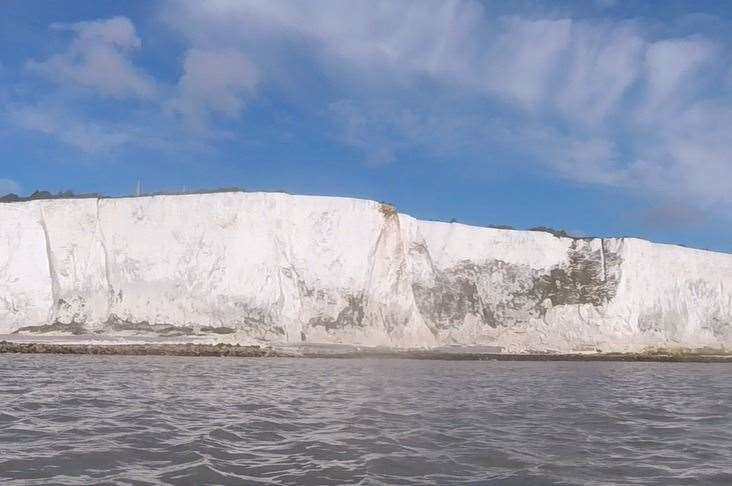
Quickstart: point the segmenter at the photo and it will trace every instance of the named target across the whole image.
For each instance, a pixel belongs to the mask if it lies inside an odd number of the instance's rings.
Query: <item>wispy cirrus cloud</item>
[[[728,187],[732,187],[732,156],[723,149],[726,140],[732,139],[730,88],[724,82],[730,46],[699,34],[677,36],[641,19],[575,18],[571,16],[521,12],[508,16],[495,16],[481,3],[469,0],[439,1],[378,1],[365,5],[326,0],[307,2],[215,1],[178,1],[166,11],[167,20],[195,45],[238,47],[257,63],[263,83],[277,83],[277,71],[269,67],[285,57],[282,51],[295,45],[329,83],[338,87],[339,99],[331,101],[327,112],[341,131],[341,142],[363,151],[367,160],[384,163],[395,162],[412,147],[445,149],[440,141],[448,126],[455,146],[505,146],[543,166],[548,173],[579,183],[628,188],[661,196],[694,198],[707,208],[731,204]],[[489,106],[482,112],[452,107],[450,96]],[[257,50],[267,51],[267,62],[257,58]],[[599,2],[598,7],[611,8],[614,2]]]
[[[705,71],[705,65],[709,66],[714,60],[716,52],[716,46],[711,42],[702,38],[679,38],[659,40],[648,45],[645,54],[644,64],[645,70],[646,96],[644,109],[649,110],[651,118],[666,106],[678,109],[695,97],[701,95],[694,88],[699,86]]]

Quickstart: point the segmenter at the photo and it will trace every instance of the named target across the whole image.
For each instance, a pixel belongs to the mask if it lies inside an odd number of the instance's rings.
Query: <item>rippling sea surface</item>
[[[492,484],[732,484],[732,366],[723,364],[543,362],[459,362],[404,360],[178,358],[174,357],[4,355],[0,357],[0,484]]]

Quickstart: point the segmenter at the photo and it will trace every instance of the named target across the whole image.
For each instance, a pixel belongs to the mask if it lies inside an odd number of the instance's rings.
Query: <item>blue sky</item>
[[[425,219],[457,220],[475,225],[551,226],[581,235],[632,236],[732,252],[732,25],[732,3],[724,1],[536,1],[420,0],[349,2],[339,0],[285,1],[205,0],[145,2],[5,0],[0,10],[0,192],[29,193],[37,189],[130,194],[140,178],[148,191],[240,186],[250,190],[283,190],[294,193],[352,196],[394,202],[401,211]]]

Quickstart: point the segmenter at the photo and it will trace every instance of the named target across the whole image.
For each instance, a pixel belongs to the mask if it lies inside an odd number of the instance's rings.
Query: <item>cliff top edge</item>
[[[725,255],[732,253],[723,251],[692,247],[680,244],[657,242],[642,238],[630,236],[612,236],[608,237],[592,236],[577,236],[568,234],[563,231],[543,226],[525,229],[517,228],[507,225],[474,225],[462,223],[456,220],[450,221],[417,218],[409,214],[396,211],[396,207],[393,203],[354,197],[307,194],[294,194],[284,191],[248,191],[241,189],[223,189],[221,190],[205,190],[193,192],[160,192],[135,195],[112,196],[95,193],[82,194],[60,193],[55,195],[45,191],[36,191],[33,195],[26,197],[20,197],[14,194],[9,194],[0,198],[0,205],[61,203],[80,200],[117,201],[132,199],[146,199],[208,197],[239,195],[244,197],[261,196],[272,196],[297,199],[316,200],[334,200],[365,204],[380,208],[385,214],[392,213],[422,222],[500,232],[535,233],[544,233],[560,239],[566,239],[574,241],[609,240],[615,239],[620,240],[639,241],[697,252]]]

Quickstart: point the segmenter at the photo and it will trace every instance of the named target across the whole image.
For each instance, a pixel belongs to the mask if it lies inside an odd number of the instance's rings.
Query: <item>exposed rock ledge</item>
[[[486,353],[466,352],[448,352],[440,350],[408,350],[372,349],[333,349],[305,350],[300,352],[286,351],[278,351],[265,347],[222,344],[113,344],[109,345],[95,344],[36,343],[0,341],[0,353],[41,354],[110,355],[148,355],[206,357],[287,357],[293,358],[374,359],[412,359],[435,360],[476,361],[620,361],[643,362],[715,362],[732,363],[732,354],[674,353],[659,352],[649,353],[633,353],[523,354]]]

